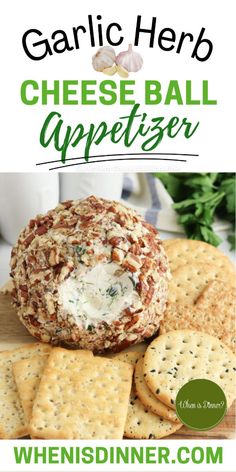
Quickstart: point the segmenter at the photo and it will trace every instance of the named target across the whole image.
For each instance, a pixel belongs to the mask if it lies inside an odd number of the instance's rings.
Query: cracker
[[[26,425],[30,421],[32,410],[33,404],[35,397],[40,381],[48,356],[46,355],[40,355],[27,359],[21,360],[17,362],[13,363],[13,371],[14,377],[21,403],[23,408]]]
[[[174,423],[160,416],[153,413],[146,408],[141,402],[136,394],[135,390],[132,388],[129,404],[125,427],[124,435],[126,438],[139,439],[158,439],[163,437],[168,436],[178,430],[183,425],[180,423]]]
[[[56,347],[52,352],[45,367],[33,407],[30,425],[30,433],[35,437],[49,439],[122,439],[128,406],[128,402],[132,381],[133,367],[127,363],[115,360],[100,357],[82,356],[80,351],[68,351]]]
[[[5,294],[3,295],[11,294],[12,291],[14,287],[13,282],[10,278],[0,289],[0,293]]]
[[[135,369],[135,376],[134,374],[135,382],[135,388],[138,396],[142,404],[149,410],[155,414],[160,416],[173,422],[179,423],[179,420],[174,410],[170,408],[157,399],[149,389],[146,383],[143,371],[143,357],[137,363]]]
[[[219,267],[221,271],[225,271],[230,272],[235,274],[235,269],[232,263],[229,258],[225,255],[217,248],[205,242],[196,240],[186,239],[174,239],[171,243],[164,245],[170,265],[172,271],[176,269],[180,266],[187,264],[193,264],[197,262],[213,264],[215,266]]]
[[[112,355],[111,358],[125,362],[126,362],[134,366],[143,355],[143,353],[141,352],[131,351],[129,352],[122,352]]]
[[[201,378],[208,379],[217,383],[223,390],[226,396],[228,409],[235,397],[236,358],[229,348],[216,338],[205,333],[189,330],[179,330],[164,334],[155,339],[149,346],[144,357],[144,369],[145,379],[150,389],[157,398],[171,408],[175,409],[175,404],[176,396],[180,388],[186,383],[191,380]]]
[[[222,271],[219,267],[209,264],[194,262],[196,263],[181,266],[172,272],[172,279],[169,284],[169,302],[187,304],[192,304],[196,301],[203,289],[205,289],[208,283],[213,280],[220,280],[230,285],[234,286],[235,282],[235,275],[231,272],[226,270]]]
[[[164,318],[160,321],[159,335],[164,334],[170,331],[185,329],[192,329],[205,331],[203,327],[200,330],[198,325],[200,322],[202,314],[198,312],[195,305],[186,305],[178,303],[169,303],[164,314]]]
[[[168,239],[166,240],[162,240],[162,244],[165,250],[176,241],[180,241],[176,239]]]
[[[34,344],[28,344],[14,350],[0,352],[0,438],[7,439],[22,437],[28,434],[28,429],[25,421],[23,409],[19,398],[16,385],[14,379],[12,368],[12,363],[22,359],[27,359],[32,357],[37,354],[43,355],[49,352],[52,346],[45,344],[40,344],[36,343]]]
[[[236,295],[235,288],[216,280],[209,283],[208,285],[198,298],[196,304],[196,308],[200,311],[206,313],[214,326],[214,334],[233,350],[231,351],[236,352],[236,333],[235,326],[236,304]]]
[[[169,331],[184,329],[191,329],[201,331],[217,337],[229,347],[234,353],[236,348],[235,319],[236,296],[234,288],[226,287],[224,283],[216,280],[209,283],[197,300],[196,305],[184,305],[177,303],[169,303],[164,316],[160,324],[159,334],[163,334]]]

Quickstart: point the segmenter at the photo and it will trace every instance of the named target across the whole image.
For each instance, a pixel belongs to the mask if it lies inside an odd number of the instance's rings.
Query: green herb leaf
[[[129,278],[130,279],[132,283],[134,288],[136,288],[136,284],[134,280],[130,275]]]
[[[155,173],[154,175],[159,178],[174,201],[173,207],[179,215],[178,222],[183,225],[187,238],[203,240],[215,246],[220,245],[221,239],[213,230],[213,224],[216,216],[231,222],[235,228],[235,174],[231,173]],[[235,244],[235,239],[234,235],[230,235],[228,239],[232,249]]]
[[[106,290],[106,294],[111,297],[116,297],[114,296],[118,295],[118,289],[116,287],[112,286],[111,286]]]
[[[236,248],[236,235],[234,234],[230,235],[229,235],[227,239],[230,245],[230,250],[235,250]]]
[[[77,254],[79,258],[79,259],[85,254],[86,250],[87,249],[83,246],[77,245],[75,248]]]
[[[94,330],[94,325],[90,324],[92,325],[88,325],[87,330],[91,332],[92,331]]]

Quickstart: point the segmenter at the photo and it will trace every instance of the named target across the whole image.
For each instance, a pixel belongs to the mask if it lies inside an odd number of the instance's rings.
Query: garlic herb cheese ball
[[[92,196],[87,199],[62,203],[45,215],[40,215],[30,221],[27,227],[22,231],[16,244],[12,251],[11,264],[11,274],[14,284],[13,297],[18,316],[31,334],[42,341],[101,352],[107,349],[118,351],[153,335],[158,329],[166,307],[168,284],[170,276],[167,259],[157,230],[131,209],[118,202],[101,199]]]

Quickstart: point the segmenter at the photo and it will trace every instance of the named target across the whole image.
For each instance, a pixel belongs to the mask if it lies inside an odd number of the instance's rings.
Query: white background
[[[163,472],[171,471],[182,472],[192,472],[197,471],[206,472],[211,471],[228,472],[235,471],[235,466],[234,441],[226,441],[222,440],[218,441],[188,440],[177,440],[173,441],[164,439],[159,441],[85,441],[29,441],[25,440],[19,441],[1,441],[0,446],[0,470],[4,472],[10,472],[14,471],[21,472],[51,472],[63,471],[68,472],[72,471],[83,472],[130,472],[154,472],[158,471]],[[186,464],[178,464],[177,462],[172,464],[154,464],[144,465],[136,463],[134,464],[109,464],[109,463],[94,465],[96,464],[43,464],[27,464],[15,465],[14,453],[13,449],[15,445],[17,448],[33,446],[42,447],[59,447],[64,446],[69,448],[77,446],[81,448],[90,446],[94,448],[97,446],[108,447],[118,447],[132,446],[138,448],[139,446],[146,447],[166,447],[170,449],[170,461],[176,458],[178,447],[187,447],[190,451],[196,447],[203,447],[201,448],[212,447],[215,452],[216,447],[223,447],[223,464],[191,464],[191,462]],[[182,459],[191,455],[182,453]]]
[[[142,96],[144,79],[158,80],[166,86],[169,80],[177,79],[183,87],[186,79],[192,80],[196,88],[195,93],[199,99],[202,79],[209,80],[210,98],[217,98],[218,106],[166,106],[148,107],[149,116],[185,116],[195,123],[200,120],[200,127],[191,140],[184,140],[181,134],[173,140],[164,139],[156,151],[167,152],[198,153],[199,158],[189,158],[188,164],[138,164],[108,165],[99,164],[91,169],[82,166],[83,171],[129,170],[144,171],[164,170],[171,171],[234,171],[235,166],[234,125],[233,106],[235,85],[233,70],[235,54],[234,43],[235,20],[234,11],[235,1],[201,0],[196,1],[184,0],[138,0],[132,1],[88,0],[84,2],[77,0],[1,0],[0,30],[1,38],[1,65],[0,84],[1,122],[0,126],[1,138],[0,171],[44,171],[49,167],[35,167],[36,162],[58,159],[59,157],[53,148],[43,149],[39,143],[39,133],[43,122],[49,111],[54,110],[61,112],[65,122],[74,126],[81,121],[88,124],[95,120],[99,122],[104,119],[113,123],[127,109],[127,115],[131,107],[108,107],[52,106],[54,105],[28,107],[22,104],[20,98],[20,87],[23,81],[29,79],[41,80],[90,79],[101,80],[107,78],[93,71],[90,60],[97,48],[90,48],[87,35],[81,42],[81,49],[50,56],[42,61],[34,62],[25,56],[21,43],[22,34],[28,29],[36,28],[42,31],[45,38],[49,38],[55,29],[64,29],[71,39],[72,27],[87,23],[87,14],[101,14],[105,25],[117,20],[122,26],[125,42],[117,48],[117,52],[124,50],[129,43],[133,43],[136,17],[140,13],[148,26],[153,15],[157,17],[156,36],[163,27],[172,27],[175,31],[178,39],[182,31],[191,32],[196,39],[202,27],[206,28],[205,37],[210,38],[214,45],[213,54],[208,61],[201,63],[191,58],[192,45],[187,43],[181,54],[161,51],[157,45],[152,49],[147,48],[147,40],[142,42],[138,49],[144,59],[143,69],[136,75],[129,76],[137,81],[137,100]],[[226,456],[224,465],[172,466],[134,466],[112,468],[104,465],[96,470],[186,470],[217,470],[228,471],[233,470],[235,441],[211,441],[211,444],[224,445]],[[6,471],[21,470],[84,470],[76,465],[73,469],[66,466],[42,467],[32,466],[19,468],[13,465],[11,453],[13,442],[0,441],[0,470]],[[105,142],[99,146],[99,152],[121,152],[125,150]],[[162,441],[161,445],[168,444],[173,451],[185,441]],[[201,441],[186,441],[187,446],[192,447]],[[95,470],[94,465],[86,470]],[[68,170],[74,171],[79,169],[74,167]]]
[[[235,54],[234,47],[234,11],[235,1],[201,0],[196,1],[182,0],[159,1],[155,0],[118,1],[96,0],[77,1],[45,0],[38,2],[30,0],[1,0],[1,7],[1,113],[1,146],[0,171],[45,171],[51,166],[35,167],[36,162],[60,159],[59,154],[51,147],[44,149],[39,145],[39,133],[47,114],[53,110],[61,112],[66,123],[75,127],[80,121],[88,125],[92,121],[100,122],[104,119],[112,123],[125,112],[129,113],[131,106],[54,106],[50,104],[46,106],[27,106],[22,104],[20,98],[20,85],[26,79],[42,80],[67,79],[93,79],[102,80],[108,77],[94,71],[91,65],[91,58],[98,48],[90,48],[88,35],[81,36],[81,49],[48,56],[43,61],[33,61],[28,58],[23,50],[21,42],[23,33],[30,28],[37,28],[43,32],[43,38],[49,38],[55,29],[62,29],[67,32],[70,42],[72,37],[72,26],[87,25],[87,14],[102,15],[104,27],[114,20],[122,25],[125,41],[116,49],[117,53],[124,50],[129,42],[133,43],[137,14],[143,15],[143,25],[150,26],[152,16],[157,17],[155,45],[153,49],[148,48],[148,39],[143,38],[137,50],[142,54],[144,61],[143,69],[137,74],[131,74],[130,78],[136,80],[137,99],[143,96],[143,84],[145,79],[159,80],[163,85],[165,90],[169,80],[178,79],[183,91],[186,78],[193,81],[194,98],[201,97],[201,84],[203,79],[209,81],[210,98],[218,99],[218,106],[165,106],[161,105],[145,107],[150,116],[185,116],[195,123],[200,120],[200,127],[192,138],[187,141],[181,134],[174,139],[165,138],[155,151],[162,152],[200,153],[200,157],[190,157],[187,164],[161,163],[132,163],[124,162],[119,166],[115,163],[109,165],[101,164],[90,166],[73,167],[69,170],[91,171],[124,170],[148,171],[153,170],[210,171],[234,171],[234,122],[233,115],[234,85],[233,68]],[[182,31],[192,33],[196,41],[202,27],[206,29],[204,36],[212,41],[214,46],[212,56],[204,63],[191,58],[193,43],[186,42],[181,53],[163,51],[157,46],[157,35],[163,27],[171,27],[175,30],[177,41]],[[105,140],[99,147],[92,148],[94,153],[119,152],[126,151],[122,145],[114,145]],[[68,157],[82,155],[82,147],[70,152]],[[138,144],[129,151],[141,151]],[[114,79],[119,82],[117,74]]]

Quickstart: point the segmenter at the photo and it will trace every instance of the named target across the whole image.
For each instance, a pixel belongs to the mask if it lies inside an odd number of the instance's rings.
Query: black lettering
[[[80,31],[80,30],[84,33],[86,33],[86,29],[85,27],[81,25],[82,26],[74,27],[73,28],[73,34],[74,38],[75,48],[78,49],[80,48],[79,44],[78,35],[78,31]]]
[[[89,27],[90,34],[91,46],[94,47],[95,45],[94,34],[93,23],[92,19],[92,15],[88,15],[88,19]]]
[[[23,48],[26,54],[30,59],[35,60],[35,61],[44,59],[47,55],[47,54],[51,55],[53,54],[49,44],[48,40],[43,40],[32,44],[33,48],[39,45],[44,45],[45,49],[43,54],[39,56],[36,56],[31,53],[28,47],[27,41],[28,37],[32,33],[39,35],[37,36],[42,36],[42,32],[36,29],[30,29],[25,32],[22,38],[22,42]]]
[[[191,57],[194,58],[196,58],[198,61],[203,62],[207,60],[211,55],[213,50],[213,46],[212,42],[208,39],[202,39],[205,31],[205,28],[202,28],[201,30],[195,46]],[[198,51],[199,46],[204,43],[206,43],[208,46],[208,51],[206,55],[204,56],[199,56]]]
[[[53,48],[56,53],[62,53],[66,51],[66,50],[70,51],[74,49],[73,47],[69,45],[68,39],[66,33],[62,30],[58,30],[54,31],[51,37],[54,40],[59,35],[63,36],[61,37],[63,38],[59,39],[54,43]],[[61,44],[62,42],[62,48],[58,48],[58,45]]]
[[[118,31],[122,31],[122,30],[121,26],[117,23],[112,23],[107,27],[106,36],[107,40],[110,45],[115,46],[119,46],[123,41],[124,37],[122,36],[121,35],[117,41],[112,40],[111,37],[111,29],[115,27]]]
[[[174,30],[170,28],[164,28],[160,33],[158,39],[158,44],[160,48],[161,49],[165,51],[171,51],[174,47],[174,45],[166,46],[163,45],[163,41],[175,42],[176,38],[176,35]],[[166,33],[169,32],[170,32],[171,37],[169,37],[165,36],[165,32]]]
[[[183,43],[185,38],[189,37],[190,38],[190,42],[194,41],[192,40],[194,39],[192,34],[190,33],[186,33],[182,32],[180,38],[178,46],[176,50],[176,53],[180,53]]]
[[[98,32],[99,46],[103,46],[103,41],[102,26],[101,24],[98,24]],[[99,20],[101,20],[102,19],[101,15],[98,15],[97,18]]]
[[[152,19],[152,24],[151,29],[147,29],[141,28],[141,15],[138,15],[137,17],[137,21],[135,35],[134,45],[137,46],[139,45],[139,36],[141,32],[150,34],[150,38],[149,47],[153,48],[155,33],[156,23],[156,19],[154,16]]]

